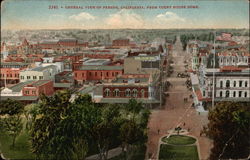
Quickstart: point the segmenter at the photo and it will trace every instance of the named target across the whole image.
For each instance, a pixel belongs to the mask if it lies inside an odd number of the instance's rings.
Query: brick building
[[[0,66],[1,66],[0,71],[0,85],[1,87],[5,85],[5,83],[8,84],[14,84],[19,83],[20,79],[19,78],[20,71],[26,69],[29,65],[28,63],[16,62],[2,62]]]
[[[123,66],[83,66],[77,70],[74,71],[74,79],[77,84],[82,84],[86,81],[95,81],[106,80],[113,79],[119,75],[122,75],[123,73]]]
[[[22,90],[23,96],[39,96],[41,94],[45,94],[46,96],[50,96],[54,94],[54,89],[53,82],[49,80],[38,80],[40,81],[35,81],[28,84],[24,86]]]
[[[115,47],[123,47],[130,46],[130,40],[128,39],[116,39],[112,41],[112,46]]]

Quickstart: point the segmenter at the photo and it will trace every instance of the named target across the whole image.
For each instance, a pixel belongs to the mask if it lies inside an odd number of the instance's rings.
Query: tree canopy
[[[249,139],[250,133],[249,135],[250,125],[250,112],[249,103],[245,104],[232,102],[221,102],[216,104],[215,108],[210,111],[208,117],[209,121],[206,132],[209,137],[213,139],[213,143],[214,143],[213,147],[211,151],[210,159],[215,160],[220,159],[230,159],[230,158],[234,159],[245,158],[249,155],[250,143]]]

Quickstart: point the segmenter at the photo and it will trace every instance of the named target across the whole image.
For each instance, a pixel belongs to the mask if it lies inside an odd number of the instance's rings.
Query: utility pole
[[[214,108],[214,104],[215,92],[215,63],[216,65],[215,60],[215,53],[216,55],[215,50],[215,44],[216,34],[216,30],[214,33],[214,46],[213,50],[214,48],[213,52],[214,50],[213,61],[213,82],[212,86],[213,84],[212,98],[212,108]]]

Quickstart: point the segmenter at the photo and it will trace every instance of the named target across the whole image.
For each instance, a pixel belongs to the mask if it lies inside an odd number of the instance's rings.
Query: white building
[[[30,81],[33,80],[37,81],[38,80],[54,80],[55,76],[58,72],[57,67],[54,65],[50,65],[48,66],[44,66],[46,67],[41,66],[29,69],[28,69],[21,71],[20,72],[20,82]]]
[[[242,71],[238,72],[234,71],[228,72],[216,72],[214,73],[215,77],[215,101],[241,101],[245,102],[246,101],[250,101],[250,69],[248,68],[246,69],[242,69]],[[207,88],[203,96],[206,97],[212,97],[213,85],[213,72],[207,72],[205,75],[207,79],[205,85]]]

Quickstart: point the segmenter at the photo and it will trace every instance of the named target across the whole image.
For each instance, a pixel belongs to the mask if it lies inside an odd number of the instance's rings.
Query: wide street
[[[160,109],[153,109],[149,122],[148,127],[149,128],[148,132],[147,159],[157,159],[159,150],[159,142],[161,137],[168,135],[168,130],[173,129],[179,125],[183,128],[189,130],[188,136],[189,135],[195,136],[198,140],[199,147],[198,152],[199,150],[200,159],[206,159],[208,158],[211,146],[211,140],[203,136],[200,136],[200,132],[203,126],[208,122],[206,114],[199,114],[192,105],[193,99],[188,96],[193,93],[188,90],[185,84],[186,78],[177,78],[177,72],[185,73],[185,66],[184,61],[190,59],[191,56],[184,51],[183,52],[181,44],[179,36],[173,48],[172,56],[174,73],[166,79],[173,85],[168,89],[169,96],[166,100],[165,105]],[[188,98],[188,102],[184,102],[184,98]],[[188,65],[190,66],[192,62],[188,61]]]

